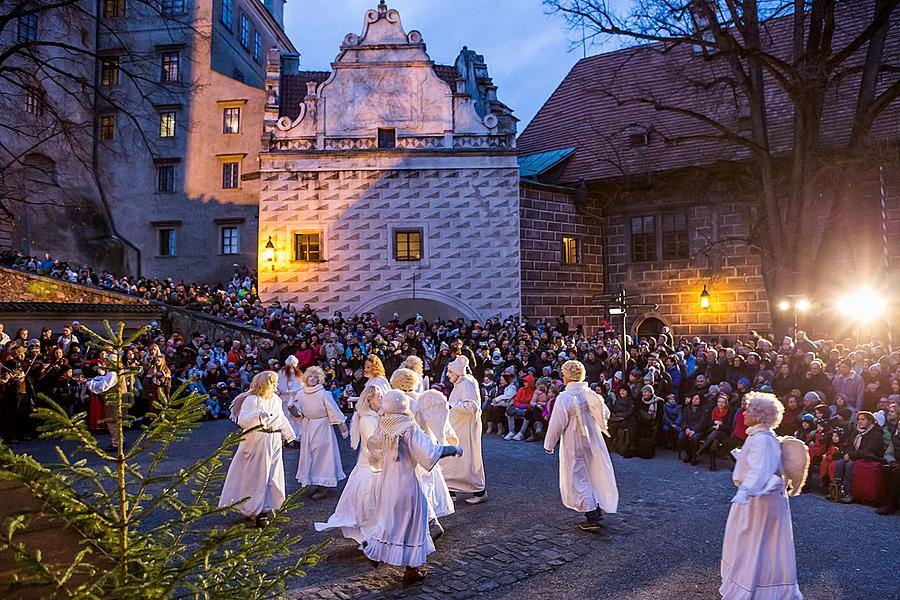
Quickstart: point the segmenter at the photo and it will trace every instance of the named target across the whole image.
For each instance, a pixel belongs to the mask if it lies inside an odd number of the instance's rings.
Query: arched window
[[[639,338],[655,338],[659,336],[666,324],[661,320],[655,317],[648,317],[640,322],[637,329],[637,334]]]

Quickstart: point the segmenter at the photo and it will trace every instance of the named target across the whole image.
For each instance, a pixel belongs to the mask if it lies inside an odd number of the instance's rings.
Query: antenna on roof
[[[584,16],[582,13],[581,18],[581,22],[582,40],[581,40],[583,51],[583,58],[586,58],[586,37],[584,20]]]

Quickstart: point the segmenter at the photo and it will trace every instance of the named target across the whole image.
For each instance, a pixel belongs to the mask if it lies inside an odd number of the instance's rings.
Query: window
[[[254,40],[253,57],[256,62],[259,62],[261,58],[261,46],[262,44],[261,35],[259,31],[254,32]]]
[[[38,115],[43,114],[43,98],[40,92],[33,90],[27,90],[25,98],[25,109],[27,113]]]
[[[650,133],[647,131],[643,131],[629,134],[629,143],[631,147],[635,148],[648,146],[650,141]]]
[[[105,141],[114,140],[116,119],[115,114],[100,115],[99,135],[100,139]]]
[[[240,107],[233,107],[223,109],[223,133],[228,134],[236,134],[240,132]]]
[[[37,39],[37,14],[29,14],[18,18],[17,29],[17,42],[22,43],[31,42]]]
[[[174,192],[175,165],[159,165],[157,168],[157,192]]]
[[[418,261],[422,259],[422,230],[396,230],[394,233],[394,259],[398,261]]]
[[[249,49],[250,39],[250,22],[245,14],[241,13],[240,18],[240,22],[239,37],[241,46],[246,50]]]
[[[161,76],[160,81],[165,82],[177,82],[179,79],[179,67],[180,57],[178,52],[166,52],[161,55]]]
[[[235,189],[239,188],[239,162],[223,162],[223,168],[222,187],[225,189]]]
[[[294,233],[294,250],[293,255],[295,261],[313,262],[317,262],[321,261],[321,254],[320,233]]]
[[[104,0],[103,7],[103,16],[106,18],[115,18],[124,16],[125,8],[125,0]]]
[[[687,219],[684,213],[661,214],[662,230],[662,257],[665,259],[678,259],[689,258],[690,254],[688,233],[687,228]]]
[[[396,130],[392,128],[379,128],[377,132],[378,137],[377,142],[377,147],[384,149],[396,148]]]
[[[160,127],[159,134],[161,138],[170,138],[175,137],[176,115],[175,111],[165,111],[160,113]]]
[[[159,228],[158,233],[159,251],[158,255],[164,257],[176,256],[176,230],[172,227],[166,227],[164,228]]]
[[[657,248],[656,239],[655,216],[632,217],[631,221],[631,240],[632,260],[636,262],[652,261],[657,259]]]
[[[580,260],[579,252],[580,254],[579,240],[576,238],[568,236],[562,236],[562,263],[569,265],[578,264]]]
[[[172,16],[184,13],[184,0],[162,0],[161,11],[164,16]]]
[[[101,67],[101,84],[104,86],[109,86],[118,85],[119,81],[119,57],[109,57],[102,59]]]
[[[233,0],[222,0],[221,22],[226,26],[229,31],[233,30],[232,29],[233,12],[232,9],[233,4]]]
[[[237,226],[225,226],[221,228],[221,254],[226,255],[235,255],[239,253],[239,231]]]

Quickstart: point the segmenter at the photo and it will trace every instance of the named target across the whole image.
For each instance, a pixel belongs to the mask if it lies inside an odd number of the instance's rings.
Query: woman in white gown
[[[282,437],[289,441],[294,440],[294,433],[283,412],[281,399],[275,393],[278,375],[270,370],[258,374],[253,378],[248,395],[244,397],[236,417],[237,424],[245,430],[258,429],[246,434],[239,444],[228,470],[219,503],[220,507],[231,506],[243,499],[248,499],[236,506],[249,522],[256,521],[256,525],[262,527],[268,523],[270,511],[280,509],[285,498],[285,486],[282,456]]]
[[[782,469],[782,444],[772,431],[781,423],[783,407],[774,395],[754,392],[746,395],[748,403],[743,416],[748,436],[741,449],[732,452],[737,457],[732,479],[739,488],[732,500],[724,537],[721,565],[722,583],[719,590],[724,600],[803,600],[797,580],[795,551],[790,511]]]
[[[339,445],[333,429],[334,424],[338,426],[345,440],[349,434],[345,423],[346,419],[331,394],[323,388],[322,383],[325,379],[324,372],[319,367],[309,367],[302,376],[303,390],[296,395],[291,405],[302,415],[302,435],[297,477],[298,482],[303,486],[317,486],[311,497],[316,500],[326,497],[329,489],[336,487],[338,482],[346,477],[342,469]]]
[[[334,512],[326,523],[314,523],[317,531],[340,528],[343,536],[354,540],[361,544],[366,538],[365,532],[370,523],[378,492],[379,476],[371,469],[367,442],[378,426],[382,397],[382,393],[379,387],[372,386],[366,388],[356,405],[356,409],[351,422],[350,433],[351,447],[359,450],[358,459],[356,465],[350,474]]]
[[[295,416],[290,413],[290,406],[296,394],[302,390],[303,385],[301,380],[302,374],[298,368],[299,361],[295,356],[291,355],[286,358],[284,367],[278,371],[278,394],[281,398],[283,402],[284,414],[292,426],[297,440],[301,438],[302,430],[301,418]],[[293,448],[299,443],[295,440],[289,446]]]
[[[602,398],[591,390],[584,380],[586,373],[584,365],[578,361],[566,361],[562,367],[563,380],[566,385],[565,390],[559,394],[552,412],[544,442],[545,452],[552,454],[558,441],[560,442],[559,481],[562,502],[566,507],[585,514],[585,521],[578,525],[582,530],[591,531],[599,529],[602,512],[616,513],[618,503],[618,491],[613,467],[604,437],[609,435],[607,423],[609,412]]]
[[[460,355],[446,367],[447,377],[454,386],[448,400],[450,409],[449,421],[465,453],[464,458],[448,458],[441,463],[445,479],[451,492],[471,492],[474,494],[465,500],[467,504],[477,504],[485,500],[485,476],[481,445],[482,428],[480,386],[473,376],[467,373],[468,360],[464,355]]]
[[[385,370],[382,362],[378,356],[371,354],[365,360],[363,371],[367,380],[365,386],[366,387],[374,386],[379,388],[382,392],[382,394],[386,393],[392,389],[390,384],[387,379]]]
[[[463,453],[459,447],[437,445],[418,427],[409,410],[409,399],[402,391],[394,390],[385,394],[382,403],[382,415],[378,428],[367,442],[373,467],[381,472],[381,487],[376,503],[371,527],[368,531],[364,552],[368,558],[374,561],[405,567],[404,584],[422,580],[427,573],[420,567],[426,563],[428,555],[435,550],[428,526],[428,502],[416,471],[418,465],[427,471],[432,469],[440,458]]]

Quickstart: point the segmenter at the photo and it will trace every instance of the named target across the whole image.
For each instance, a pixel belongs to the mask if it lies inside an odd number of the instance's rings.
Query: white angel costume
[[[435,390],[429,390],[420,394],[414,392],[406,394],[412,398],[411,405],[415,420],[421,429],[438,445],[457,445],[458,439],[449,421],[449,408],[446,397],[440,392]],[[419,474],[434,517],[439,518],[455,513],[455,507],[441,465],[437,464],[430,471],[420,468]]]
[[[245,517],[252,517],[268,511],[280,508],[285,498],[285,484],[282,457],[282,436],[288,441],[294,440],[294,433],[283,412],[281,398],[274,394],[266,399],[250,393],[243,398],[236,420],[239,426],[245,430],[262,427],[247,434],[238,446],[226,477],[219,503],[220,507],[230,506],[244,498],[249,498],[237,506]]]
[[[296,438],[300,439],[302,432],[302,419],[291,414],[289,408],[295,397],[303,388],[303,384],[301,379],[301,375],[292,373],[288,374],[283,369],[278,372],[277,394],[282,398],[284,414],[293,428]],[[286,360],[286,364],[296,366],[298,362],[295,356],[289,356]]]
[[[449,397],[450,414],[449,422],[457,436],[459,444],[463,449],[463,455],[459,457],[448,457],[442,461],[443,475],[451,492],[483,492],[485,488],[485,477],[481,444],[482,429],[480,392],[478,383],[473,376],[467,373],[468,359],[464,356],[459,356],[447,366],[448,372],[453,372],[458,378]]]
[[[560,443],[559,464],[559,483],[563,505],[584,514],[599,508],[606,513],[616,513],[618,503],[618,491],[613,467],[604,437],[609,435],[607,423],[609,412],[602,398],[590,389],[586,381],[568,383],[564,391],[559,394],[552,412],[544,442],[545,451],[552,452],[558,442]]]
[[[732,500],[724,536],[721,565],[722,582],[719,591],[724,600],[803,600],[797,580],[795,551],[790,510],[782,470],[781,443],[770,428],[758,424],[747,428],[748,436],[742,448],[733,452],[737,460],[733,473],[733,481],[739,487]]]
[[[336,487],[338,482],[346,477],[342,467],[339,447],[333,426],[344,424],[346,419],[331,394],[323,388],[320,383],[312,387],[306,387],[296,394],[291,406],[297,407],[302,415],[302,425],[303,435],[301,439],[300,456],[296,480],[303,486]]]
[[[372,470],[367,442],[379,426],[379,416],[369,405],[367,400],[361,400],[356,406],[356,410],[351,421],[350,433],[351,447],[359,450],[357,462],[350,474],[334,512],[325,524],[318,522],[314,524],[317,531],[341,528],[343,536],[361,543],[365,540],[367,527],[371,526],[372,513],[376,504],[380,482],[380,475]]]

